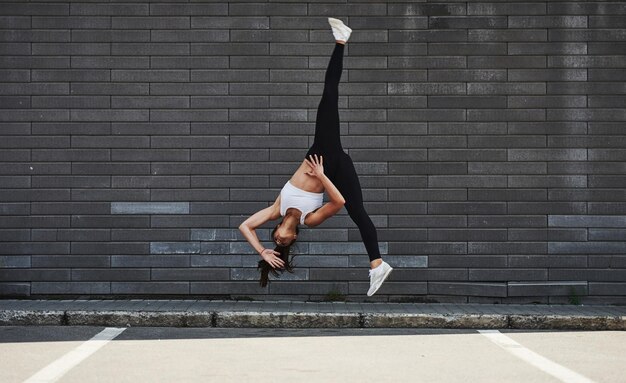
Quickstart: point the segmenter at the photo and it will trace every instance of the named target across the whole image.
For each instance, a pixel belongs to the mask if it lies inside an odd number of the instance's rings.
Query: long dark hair
[[[283,246],[275,245],[277,246],[273,249],[281,254],[278,257],[284,261],[285,267],[276,269],[263,259],[258,262],[257,270],[260,270],[261,275],[260,278],[260,283],[261,287],[265,287],[269,282],[269,273],[271,272],[275,277],[279,277],[285,271],[293,273],[294,266],[293,261],[294,255],[289,259],[291,247],[296,240],[295,238],[289,245]],[[278,225],[272,230],[271,237],[273,242],[274,235],[278,227]],[[296,225],[296,234],[299,234],[299,229]]]

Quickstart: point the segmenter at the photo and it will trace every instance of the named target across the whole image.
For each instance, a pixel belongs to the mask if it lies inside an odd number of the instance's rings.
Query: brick
[[[0,181],[4,188],[29,188],[31,185],[31,178],[27,176],[0,176]]]
[[[204,281],[208,279],[211,280],[230,280],[230,273],[228,268],[195,268],[191,269],[185,268],[152,268],[151,270],[150,279],[156,281]]]
[[[428,240],[433,241],[443,241],[447,240],[454,241],[506,241],[507,237],[507,231],[502,229],[428,229]]]
[[[387,6],[387,14],[392,15],[437,15],[466,15],[466,7],[461,4],[456,4],[444,3],[438,4],[416,3],[389,3]]]
[[[467,227],[482,227],[480,228],[493,227],[547,227],[548,223],[545,215],[530,215],[526,216],[522,215],[510,216],[478,215],[468,217],[467,222]]]
[[[312,268],[323,267],[340,267],[344,268],[349,266],[349,256],[345,255],[339,255],[317,254],[315,255],[299,255],[295,256],[294,260],[294,264],[298,267],[308,267]],[[257,260],[260,258],[256,255],[255,258]],[[367,263],[361,263],[361,265],[367,265]],[[367,254],[363,256],[367,259]]]
[[[190,282],[190,293],[193,294],[243,294],[250,295],[264,293],[267,289],[261,288],[258,282],[247,282],[239,281],[227,282],[222,281],[218,282]]]
[[[435,280],[458,281],[467,280],[467,270],[458,268],[454,269],[440,268],[438,269],[432,268],[410,269],[400,268],[399,267],[394,269],[394,281],[422,281]],[[394,262],[393,265],[396,266],[398,262]]]
[[[309,244],[309,253],[312,254],[366,254],[365,245],[361,242],[333,243],[316,243],[314,242]],[[379,242],[379,248],[382,255],[387,254],[387,249],[386,243]]]
[[[44,165],[43,161],[69,161],[73,162],[88,161],[105,161],[109,159],[110,151],[109,149],[52,149],[32,149],[32,160],[40,162]]]
[[[486,281],[517,281],[521,280],[530,281],[546,281],[548,276],[548,269],[536,269],[469,269],[469,280]]]
[[[31,269],[17,268],[2,268],[0,271],[0,280],[5,281],[66,281],[70,280],[70,270],[62,269],[37,269],[29,268]]]
[[[337,291],[341,294],[348,294],[348,282],[339,282],[335,281],[331,282],[318,282],[308,281],[292,282],[294,281],[287,282],[275,281],[268,286],[271,294],[319,294],[323,295],[328,293],[331,291]]]
[[[508,107],[515,108],[523,108],[546,107],[554,108],[565,107],[573,108],[578,107],[583,107],[587,106],[587,100],[585,96],[570,96],[565,95],[561,96],[511,96],[507,98]]]
[[[618,254],[626,252],[626,243],[622,242],[609,242],[596,241],[592,242],[548,242],[548,253],[551,254]]]
[[[569,162],[552,162],[548,164],[548,172],[554,174],[618,174],[626,169],[626,164],[619,162],[579,162],[575,163]],[[618,185],[610,185],[614,187]]]
[[[230,268],[230,280],[235,281],[260,281],[260,271],[255,268]],[[270,282],[283,280],[284,281],[293,281],[314,280],[319,278],[309,278],[309,269],[294,268],[294,273],[284,272],[277,277],[270,273]],[[340,278],[343,279],[349,278],[346,274],[345,274]],[[213,279],[221,279],[219,278],[210,278]]]
[[[571,281],[549,282],[507,282],[508,287],[507,296],[556,296],[560,295],[569,296],[573,294],[582,295],[587,295],[588,286],[586,281]]]
[[[113,202],[111,205],[111,214],[189,214],[189,202]]]
[[[587,175],[573,176],[543,175],[524,176],[524,175],[508,176],[508,187],[536,187],[559,188],[568,188],[587,187]]]
[[[561,15],[557,16],[538,15],[528,16],[508,16],[508,28],[546,28],[548,27],[553,28],[587,28],[587,21],[586,16]]]
[[[378,289],[378,294],[391,294],[395,295],[404,293],[412,295],[417,294],[423,295],[427,294],[427,282],[393,282],[391,279]],[[363,294],[369,289],[369,282],[356,282],[349,282],[349,292],[352,294]]]
[[[75,268],[71,270],[71,277],[72,281],[149,281],[150,279],[151,270],[146,268],[144,269],[86,269]]]
[[[512,253],[535,254],[543,254],[547,252],[546,244],[542,242],[515,242],[512,240],[505,242],[468,242],[468,254],[508,254]]]
[[[466,94],[466,88],[464,84],[457,83],[445,84],[437,84],[418,82],[420,83],[390,83],[385,88],[388,94],[412,95],[413,94]]]
[[[437,254],[467,254],[467,248],[466,243],[462,242],[394,242],[389,244],[389,251],[393,254],[401,253],[408,254],[424,255]]]
[[[504,174],[508,175],[517,174],[547,174],[547,167],[545,163],[541,162],[467,162],[468,174]],[[511,175],[508,178],[509,187],[511,180]],[[534,178],[529,176],[528,178]]]
[[[506,55],[506,49],[507,51],[506,43],[482,43],[463,42],[459,43],[429,43],[428,49],[428,53],[434,55]]]
[[[611,121],[616,121],[623,120],[626,115],[624,111],[620,109],[610,108],[578,109],[564,109],[556,109],[548,110],[546,118],[548,120],[573,120],[578,121],[582,120]]]
[[[428,263],[429,267],[437,267],[446,268],[453,267],[468,268],[472,267],[489,268],[503,268],[507,267],[507,259],[506,255],[473,255],[468,254],[464,255],[428,255]],[[462,269],[466,271],[468,269]]]
[[[530,268],[534,267],[543,268],[583,268],[587,267],[587,255],[578,255],[569,254],[561,256],[553,255],[548,256],[544,255],[508,255],[508,266],[514,268]]]
[[[428,102],[429,106],[435,108],[459,108],[463,107],[468,108],[478,108],[505,107],[506,105],[506,100],[504,97],[474,96],[430,96]],[[461,78],[456,79],[453,75],[446,73],[445,75],[447,80],[464,81],[467,79]],[[470,78],[466,80],[477,81],[481,81],[473,78]],[[444,78],[438,79],[430,79],[433,81],[439,81]]]
[[[104,201],[137,200],[144,200],[148,199],[149,190],[139,189],[141,190],[125,189],[114,189],[107,188],[103,189],[72,189],[72,199],[76,201]]]
[[[467,200],[467,191],[460,189],[390,189],[388,192],[388,197],[389,201],[417,201],[417,202],[426,200],[429,201],[463,201]]]
[[[0,294],[7,297],[16,296],[29,296],[30,294],[31,283],[21,283],[17,282],[15,283],[0,283]]]
[[[140,254],[148,254],[148,245],[143,243],[133,242],[72,242],[71,249],[71,254]]]
[[[626,283],[618,283],[620,282],[613,283],[589,282],[588,285],[589,295],[612,295],[623,296],[626,292]]]
[[[560,241],[587,241],[587,230],[583,229],[508,229],[508,239],[511,240],[534,241],[545,241],[549,240]]]
[[[387,109],[387,117],[389,121],[460,121],[465,120],[465,111],[461,109]]]
[[[609,202],[589,202],[587,208],[587,214],[626,214],[626,208],[623,204],[619,203]]]
[[[467,122],[461,123],[447,122],[441,123],[435,122],[428,125],[428,132],[431,134],[445,135],[486,134],[502,134],[506,133],[506,124],[499,122],[473,122],[471,123]]]
[[[625,187],[626,183],[626,177],[622,176],[589,176],[589,182],[588,186],[592,188],[599,187]]]
[[[584,149],[556,149],[553,148],[549,149],[508,149],[508,161],[561,161],[565,160],[570,161],[583,161],[587,160],[587,151]]]
[[[106,255],[87,255],[73,254],[71,255],[33,255],[31,258],[32,267],[39,268],[49,268],[53,267],[62,268],[73,268],[77,267],[90,268],[98,268],[100,271],[103,268],[107,268],[111,266],[110,256]]]
[[[187,254],[200,253],[201,244],[197,242],[150,242],[150,254]]]
[[[0,203],[0,215],[30,215],[30,208],[29,203],[8,203],[2,202],[4,203]]]
[[[506,203],[500,202],[428,202],[428,210],[429,214],[506,214]]]
[[[428,186],[433,188],[442,187],[483,187],[487,188],[500,187],[507,187],[507,181],[505,176],[492,176],[472,175],[465,176],[461,175],[449,176],[438,176],[430,175],[428,178]]]
[[[197,3],[195,4],[179,4],[182,6],[171,4],[150,4],[150,15],[167,16],[174,14],[178,14],[190,16],[213,15],[224,15],[228,14],[228,5],[224,3],[210,4]]]
[[[357,229],[325,229],[315,228],[313,229],[301,229],[298,238],[301,241],[307,242],[314,241],[338,241],[342,242],[349,241],[361,241],[361,236]],[[379,240],[386,241],[381,230],[377,230]],[[269,229],[268,231],[267,238],[269,238]]]
[[[487,283],[465,282],[438,282],[428,281],[428,294],[455,295],[485,296],[506,297],[507,295],[507,287],[505,283]]]
[[[586,93],[584,92],[599,94],[608,94],[619,93],[618,87],[619,83],[592,82],[577,83],[555,82],[547,85],[547,89],[548,93],[575,94]],[[612,46],[617,43],[611,43]]]
[[[586,200],[593,201],[595,200],[600,201],[623,201],[626,194],[626,190],[614,189],[554,189],[549,191],[549,195],[548,196],[550,200],[556,200],[567,201],[571,200],[576,201]]]
[[[366,149],[350,148],[349,153],[353,161],[425,161],[427,157],[427,151],[424,149],[400,149],[402,148],[384,149],[370,148]]]
[[[467,216],[441,216],[443,215],[432,216],[400,215],[402,216],[393,216],[389,217],[389,228],[400,227],[408,227],[412,228],[417,227],[467,227]]]
[[[31,157],[30,154],[30,150],[26,149],[19,149],[15,150],[7,149],[3,149],[0,153],[0,162],[24,161],[29,161]]]
[[[547,5],[547,13],[566,14],[582,14],[586,15],[601,14],[625,14],[626,10],[625,5],[619,2],[609,3],[598,3],[576,2],[565,2],[563,3],[553,3]]]
[[[516,29],[510,28],[505,30],[499,29],[472,29],[468,30],[467,39],[469,42],[480,41],[547,41],[548,32],[540,29]],[[468,57],[468,67],[479,67],[483,64],[475,65],[475,63],[484,63],[491,62],[508,63],[513,64],[512,57],[501,56],[489,57]],[[545,67],[545,57],[537,57],[530,56],[526,57],[521,57],[520,66],[514,67],[531,67],[536,66],[541,67]],[[504,65],[497,65],[494,67],[502,68]],[[544,63],[544,65],[536,65],[540,63]],[[490,69],[495,66],[489,66]]]
[[[623,26],[623,17],[618,15],[604,15],[598,16],[590,15],[588,16],[589,24],[589,28],[618,28]]]
[[[505,161],[507,156],[507,149],[428,149],[428,160],[431,161]]]
[[[396,163],[390,162],[388,166],[388,173],[398,175],[405,174],[407,175],[422,174],[428,175],[433,174],[466,174],[467,164],[463,162],[400,162]],[[433,176],[429,176],[427,180],[425,177],[423,186],[427,185],[426,180],[430,184],[444,184],[449,181],[450,177]],[[458,184],[462,184],[464,182],[459,180]],[[435,179],[430,179],[433,177],[440,177]],[[481,181],[475,181],[479,183]]]
[[[567,269],[563,268],[561,269],[550,269],[550,280],[574,280],[594,282],[623,282],[626,275],[626,270],[622,269],[595,269],[591,268],[587,269]]]
[[[502,81],[506,80],[506,71],[502,69],[488,69],[484,70],[468,69],[435,69],[428,71],[428,80],[433,81],[463,81],[468,82],[497,81]],[[491,100],[492,106],[503,107],[506,105],[505,99],[501,97],[476,97],[452,96],[448,98],[436,97],[435,100],[456,99],[460,101],[460,106],[465,106],[470,107],[472,99],[479,106],[487,107]],[[437,107],[437,103],[435,103],[432,107]],[[429,107],[431,104],[429,98]]]
[[[152,294],[150,295],[159,294],[189,294],[190,288],[190,282],[111,282],[111,294]]]
[[[154,188],[164,187],[171,188],[182,188],[189,187],[189,176],[158,176],[154,177],[150,176],[112,176],[111,179],[112,186],[115,188],[147,188],[145,187],[153,188],[152,193],[155,193]]]
[[[112,294],[111,286],[111,282],[95,282],[91,281],[87,282],[41,282],[33,281],[31,284],[31,294],[89,294]]]
[[[514,119],[525,121],[542,120],[546,117],[543,109],[467,109],[467,119],[471,121],[501,121]]]
[[[598,215],[548,215],[548,225],[551,227],[600,227],[613,228],[626,227],[626,217],[622,216],[612,216],[608,215],[604,216]]]
[[[70,253],[70,249],[69,242],[60,242],[3,242],[0,250],[0,254],[22,255],[43,254],[66,254]]]
[[[25,255],[2,255],[0,258],[0,268],[31,268],[31,256]],[[3,229],[0,233],[7,232]],[[33,266],[36,267],[38,266]]]

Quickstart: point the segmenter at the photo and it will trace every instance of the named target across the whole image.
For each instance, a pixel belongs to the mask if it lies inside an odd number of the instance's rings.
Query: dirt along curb
[[[426,328],[513,329],[547,329],[604,330],[626,330],[626,316],[614,315],[570,315],[538,314],[468,314],[413,313],[323,312],[297,312],[213,311],[137,311],[113,310],[107,311],[75,310],[0,310],[0,326],[19,326],[30,325],[37,326],[56,325],[75,326],[168,327],[265,328]]]

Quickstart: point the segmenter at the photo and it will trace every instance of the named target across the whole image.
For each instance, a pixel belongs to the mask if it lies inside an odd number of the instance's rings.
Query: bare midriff
[[[302,164],[299,167],[289,180],[292,185],[303,190],[311,192],[319,193],[324,191],[324,187],[321,181],[316,177],[308,175],[305,173],[311,170],[310,166],[303,160]]]

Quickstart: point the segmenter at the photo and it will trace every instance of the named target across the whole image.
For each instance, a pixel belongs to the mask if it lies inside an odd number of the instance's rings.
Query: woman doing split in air
[[[274,204],[257,212],[248,218],[238,227],[247,240],[263,259],[259,261],[258,266],[261,271],[261,286],[267,286],[269,272],[279,275],[274,269],[292,271],[292,262],[288,259],[290,246],[296,241],[299,223],[310,227],[316,226],[335,214],[344,206],[351,218],[357,225],[369,256],[370,264],[369,276],[370,286],[367,295],[371,296],[377,291],[393,269],[389,264],[382,260],[379,250],[376,229],[364,208],[362,193],[358,177],[351,159],[343,150],[340,139],[340,125],[338,107],[338,89],[343,66],[343,50],[352,30],[343,24],[341,20],[328,18],[336,43],[325,74],[325,83],[322,97],[317,111],[314,142],[299,167],[282,189]],[[272,238],[276,246],[274,250],[264,248],[254,230],[268,221],[278,219],[282,216],[282,221],[272,230]],[[328,195],[329,201],[323,205],[324,190]]]

